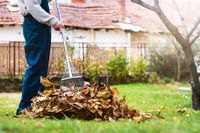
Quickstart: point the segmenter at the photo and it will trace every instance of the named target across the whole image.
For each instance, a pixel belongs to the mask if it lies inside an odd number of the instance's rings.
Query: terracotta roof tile
[[[75,5],[67,6],[61,6],[61,11],[63,19],[63,22],[65,25],[78,27],[89,28],[120,28],[111,21],[118,19],[119,19],[119,14],[118,10],[119,8],[115,6],[111,6],[106,4],[102,4],[102,3],[100,4],[92,4],[80,6]],[[55,15],[57,15],[56,14],[55,10],[52,10],[52,14]],[[53,5],[54,9],[56,8]]]
[[[13,13],[9,12],[9,11],[7,7],[8,1],[6,0],[0,0],[0,25],[13,25],[17,24],[17,22],[15,18],[16,18]],[[21,17],[17,18],[20,19],[20,18]]]

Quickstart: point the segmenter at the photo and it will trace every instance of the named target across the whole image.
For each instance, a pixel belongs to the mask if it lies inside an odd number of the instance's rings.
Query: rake
[[[67,44],[66,41],[64,29],[63,28],[61,32],[62,36],[62,39],[65,53],[66,61],[64,62],[65,66],[65,72],[66,72],[62,79],[61,78],[61,82],[62,86],[65,86],[70,88],[73,87],[81,87],[79,88],[83,87],[84,83],[83,77],[78,75],[81,75],[79,74],[78,73],[73,65],[73,64],[68,54]],[[58,16],[60,22],[62,22],[62,16],[61,18],[60,8],[57,0],[55,0],[56,8]],[[75,74],[73,75],[72,71],[76,73],[76,76]],[[67,71],[68,69],[68,73],[67,75]]]

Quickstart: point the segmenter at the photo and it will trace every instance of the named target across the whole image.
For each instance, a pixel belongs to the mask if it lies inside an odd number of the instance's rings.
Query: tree
[[[159,17],[162,22],[166,27],[169,31],[174,37],[179,44],[180,44],[185,56],[186,62],[189,69],[190,74],[192,83],[192,105],[193,109],[198,110],[200,110],[200,86],[199,77],[197,72],[197,68],[195,64],[194,57],[192,49],[192,46],[196,40],[197,40],[200,35],[200,28],[198,28],[200,24],[200,16],[199,16],[197,21],[190,30],[190,31],[185,33],[185,34],[180,32],[178,28],[173,24],[165,14],[161,8],[159,2],[159,0],[154,0],[154,5],[151,5],[147,3],[142,0],[131,0],[131,2],[135,3],[154,12]]]

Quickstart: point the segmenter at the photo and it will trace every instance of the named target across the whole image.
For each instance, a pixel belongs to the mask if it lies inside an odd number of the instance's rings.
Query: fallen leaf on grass
[[[161,116],[162,111],[165,109],[165,106],[161,106],[159,109],[147,111],[151,113],[156,113],[156,116],[160,119],[165,119],[165,117],[163,116]]]
[[[182,109],[177,109],[177,111],[175,112],[180,113],[185,113],[189,111],[191,109],[185,108],[180,108]]]
[[[135,119],[138,123],[143,121],[152,119],[152,115],[149,113],[141,113],[140,116],[134,117],[134,121]]]
[[[157,112],[159,113],[156,115],[159,119],[165,119],[165,117],[161,116],[161,112]]]

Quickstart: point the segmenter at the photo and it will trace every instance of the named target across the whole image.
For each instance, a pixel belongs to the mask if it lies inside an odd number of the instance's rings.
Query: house
[[[73,0],[66,3],[61,0],[59,0],[64,25],[73,29],[66,31],[67,34],[68,42],[75,47],[79,47],[83,44],[88,46],[99,47],[130,47],[131,44],[130,39],[131,39],[130,32],[137,32],[143,29],[139,26],[136,26],[131,23],[126,21],[123,13],[119,12],[120,5],[117,1],[112,3],[110,2],[103,2],[103,3],[88,1],[81,1]],[[1,63],[1,68],[10,68],[5,72],[4,69],[0,73],[16,72],[19,68],[21,73],[24,71],[25,65],[20,64],[25,64],[23,48],[24,40],[22,30],[23,17],[20,14],[19,9],[15,0],[0,0],[0,37],[0,47],[2,51],[10,51],[15,52],[6,56],[7,52],[2,52],[0,57],[6,62]],[[52,61],[55,57],[56,59],[55,54],[56,48],[61,46],[62,43],[61,36],[57,31],[52,30],[52,46],[55,50],[52,50],[52,54],[54,57],[51,57]],[[50,4],[51,12],[54,15],[56,15],[56,8],[53,0]],[[57,50],[56,55],[58,58],[62,52]],[[54,64],[50,63],[53,67],[49,67],[53,69],[57,68]],[[130,51],[125,53],[129,54],[128,55],[130,58]],[[13,48],[11,44],[15,44]],[[108,51],[106,55],[109,55]],[[113,6],[113,4],[116,5],[118,6]],[[4,58],[7,57],[7,59]]]
[[[72,0],[72,4],[62,4],[64,0],[59,0],[61,4],[61,11],[64,25],[68,27],[72,27],[74,29],[66,33],[70,42],[77,42],[100,43],[127,43],[128,39],[127,36],[126,31],[131,31],[138,32],[142,28],[139,26],[135,26],[131,23],[126,23],[126,25],[113,23],[117,21],[124,23],[125,19],[120,19],[119,8],[120,7],[114,6],[109,2],[101,3],[86,2],[81,4],[76,2],[84,2],[80,0]],[[16,4],[11,2],[15,0],[0,0],[0,8],[1,12],[0,17],[0,26],[1,24],[0,33],[1,37],[0,42],[13,41],[24,41],[22,34],[22,27],[23,19],[19,12],[18,8]],[[53,31],[52,42],[62,42],[61,38],[58,32]],[[51,10],[53,15],[56,15],[56,9],[54,3],[55,2],[51,2]]]

